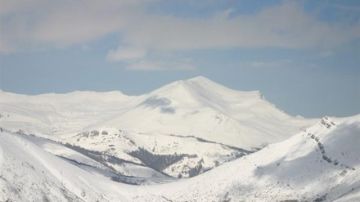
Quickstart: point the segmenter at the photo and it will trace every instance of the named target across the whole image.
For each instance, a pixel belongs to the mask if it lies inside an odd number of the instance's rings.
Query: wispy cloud
[[[331,6],[335,7],[335,8],[343,10],[348,11],[360,12],[360,6],[356,6],[352,5],[352,6],[347,5],[335,4],[328,4]]]
[[[255,13],[247,14],[235,14],[233,9],[226,9],[201,18],[191,17],[176,17],[169,13],[161,14],[152,12],[148,5],[159,4],[160,0],[126,0],[122,1],[112,0],[81,0],[77,1],[67,0],[63,1],[37,0],[20,1],[14,0],[0,0],[0,52],[4,52],[44,47],[48,48],[55,47],[64,47],[79,44],[83,44],[115,33],[119,35],[119,44],[126,44],[126,46],[111,50],[107,53],[107,60],[114,62],[119,61],[129,61],[128,69],[149,69],[154,70],[167,69],[169,65],[158,62],[149,62],[149,53],[160,53],[176,51],[241,48],[262,48],[275,47],[295,49],[321,49],[328,50],[349,42],[360,37],[360,23],[341,24],[323,21],[305,11],[301,3],[294,1],[285,1],[277,5],[266,7]],[[192,69],[191,65],[181,65],[174,63],[172,69]],[[114,43],[114,47],[119,45]]]
[[[287,66],[287,67],[291,67],[293,65],[293,61],[283,59],[285,60],[281,60],[263,61],[253,61],[248,63],[248,64],[250,67],[263,68],[275,68]]]
[[[159,61],[155,60],[142,60],[135,62],[131,63],[126,66],[126,69],[130,70],[145,71],[191,71],[196,69],[196,66],[187,61],[173,61],[163,60]]]
[[[277,69],[306,68],[310,69],[319,67],[319,66],[316,62],[310,61],[303,61],[287,59],[269,59],[267,60],[262,60],[244,61],[238,64],[238,67],[243,68],[248,68],[262,70],[268,69],[272,70]]]
[[[107,59],[110,61],[114,62],[119,61],[139,59],[144,58],[146,55],[147,54],[145,49],[141,48],[129,47],[125,47],[119,46],[118,48],[114,50],[110,50],[108,54],[107,55]]]
[[[168,50],[182,50],[197,49],[220,48],[259,48],[270,47],[293,48],[326,48],[340,45],[360,36],[359,25],[346,26],[345,30],[342,26],[321,21],[307,14],[298,3],[291,1],[284,3],[284,4],[266,8],[258,13],[251,15],[240,15],[229,18],[228,10],[214,15],[205,19],[187,19],[168,16],[150,16],[134,26],[130,26],[125,32],[124,39],[126,43],[153,49]]]
[[[183,18],[166,15],[153,14],[145,9],[147,5],[153,2],[149,0],[125,1],[106,0],[102,1],[89,0],[69,1],[30,0],[31,4],[12,0],[1,0],[2,9],[0,10],[1,24],[1,34],[7,36],[18,36],[13,38],[9,38],[11,44],[15,40],[51,43],[62,45],[81,43],[101,37],[107,34],[116,32],[121,34],[122,39],[125,43],[139,47],[168,50],[245,47],[275,47],[298,48],[321,46],[334,46],[360,36],[359,25],[345,27],[321,21],[305,12],[300,4],[293,1],[286,1],[279,5],[268,7],[255,14],[241,15],[230,17],[231,10],[224,10],[206,18]]]
[[[105,36],[112,33],[121,33],[129,23],[139,15],[142,15],[144,6],[152,0],[124,0],[120,1],[114,0],[104,0],[100,1],[94,0],[80,0],[76,1],[68,0],[61,1],[41,0],[30,0],[26,1],[16,0],[0,0],[0,30],[1,40],[12,46],[13,49],[31,49],[41,47],[61,47],[85,43]]]
[[[329,50],[325,51],[320,52],[319,56],[320,55],[322,57],[329,57],[334,55],[335,54],[334,51],[330,51]]]

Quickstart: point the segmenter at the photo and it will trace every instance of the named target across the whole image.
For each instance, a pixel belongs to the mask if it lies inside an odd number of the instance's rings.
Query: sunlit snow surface
[[[181,136],[193,136],[249,150],[270,143],[282,140],[299,131],[299,128],[305,128],[313,124],[315,120],[308,120],[298,117],[291,117],[266,101],[258,91],[245,92],[232,90],[211,81],[202,76],[187,80],[174,82],[147,94],[136,96],[128,96],[118,92],[76,92],[65,94],[45,94],[34,96],[19,95],[5,92],[0,92],[1,121],[0,126],[13,131],[21,130],[38,135],[49,136],[53,138],[68,138],[85,131],[108,129],[114,131],[120,130],[137,133],[170,134]]]
[[[289,116],[265,100],[259,92],[240,92],[229,89],[202,77],[198,77],[193,79],[175,82],[147,94],[139,96],[128,96],[118,92],[97,93],[93,92],[77,92],[66,94],[47,94],[35,96],[29,96],[0,92],[0,201],[200,201],[360,201],[360,116],[341,118],[324,117],[318,120],[311,120]]]

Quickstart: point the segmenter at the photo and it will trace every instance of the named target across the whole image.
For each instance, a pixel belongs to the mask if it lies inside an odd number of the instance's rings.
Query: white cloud
[[[43,0],[0,0],[0,34],[4,40],[14,48],[19,50],[43,47],[64,47],[76,44],[82,44],[105,36],[112,33],[120,33],[124,30],[126,25],[143,13],[143,7],[152,0],[100,0],[65,0],[61,1]]]
[[[40,47],[64,47],[76,44],[83,44],[114,33],[120,35],[120,44],[127,44],[127,47],[109,51],[106,59],[113,61],[141,59],[145,60],[150,52],[161,52],[182,51],[198,49],[258,48],[269,47],[275,47],[299,49],[309,48],[330,49],[360,37],[360,24],[340,24],[322,21],[304,11],[301,4],[295,1],[285,1],[281,4],[265,8],[256,13],[235,15],[234,10],[228,9],[206,17],[198,18],[189,17],[185,18],[151,12],[146,7],[159,0],[79,0],[75,1],[71,0],[58,1],[46,0],[0,0],[0,32],[1,38],[0,51],[30,49]],[[153,66],[145,63],[141,66]],[[167,66],[159,64],[155,66]]]
[[[269,59],[265,60],[245,61],[238,63],[238,67],[240,68],[263,69],[261,70],[272,69],[270,70],[279,69],[300,68],[308,68],[306,69],[318,68],[319,66],[316,62],[312,61],[295,60],[285,59]]]
[[[0,54],[3,53],[3,54],[7,54],[13,52],[14,50],[8,45],[6,39],[5,41],[1,35],[0,36]]]
[[[156,60],[141,60],[136,62],[128,64],[125,69],[132,70],[151,71],[165,71],[163,70],[172,71],[174,70],[179,71],[191,71],[196,69],[196,66],[195,66],[189,62],[185,61],[163,60],[160,61]]]
[[[144,58],[146,55],[146,50],[141,48],[129,47],[124,47],[120,46],[115,50],[110,50],[107,56],[107,60],[110,61],[119,61],[139,59]]]
[[[110,50],[107,55],[107,60],[111,62],[121,62],[125,65],[125,69],[133,71],[191,71],[196,69],[196,67],[189,58],[182,58],[181,56],[174,54],[155,51],[157,54],[147,54],[147,51],[144,49],[135,47],[127,46],[120,46],[114,50]]]
[[[162,50],[180,50],[197,49],[220,48],[256,48],[271,47],[294,48],[314,48],[333,47],[353,39],[360,36],[359,25],[343,27],[335,24],[331,24],[318,20],[305,12],[300,5],[293,1],[287,1],[281,5],[266,8],[259,12],[253,15],[240,15],[230,18],[228,9],[224,13],[216,14],[209,18],[203,19],[180,18],[169,16],[150,16],[141,22],[137,22],[136,26],[128,27],[125,33],[125,42],[133,45]]]
[[[334,55],[335,54],[334,51],[333,51],[325,50],[327,51],[323,51],[318,54],[322,57],[329,57]]]
[[[347,12],[351,11],[350,12],[352,11],[355,12],[360,12],[360,6],[354,5],[348,5],[334,4],[328,3],[328,5],[337,8],[335,9],[340,9],[345,11]]]
[[[272,68],[285,67],[283,66],[290,67],[294,65],[294,64],[292,60],[284,59],[283,60],[279,60],[263,61],[253,61],[245,65],[251,66],[249,67],[264,68]]]

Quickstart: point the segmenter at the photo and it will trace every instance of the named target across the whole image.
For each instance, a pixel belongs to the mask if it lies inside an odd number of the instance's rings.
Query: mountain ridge
[[[259,201],[331,201],[344,202],[357,201],[360,197],[359,148],[360,114],[352,117],[342,118],[334,118],[324,117],[314,125],[281,142],[269,145],[259,151],[223,165],[194,178],[175,181],[164,184],[141,186],[133,186],[112,181],[108,178],[74,165],[67,161],[42,150],[39,146],[18,135],[0,131],[0,175],[0,186],[4,194],[0,194],[0,200],[42,201],[51,200],[64,201],[68,200],[75,201],[150,201],[240,201],[244,200]],[[318,148],[324,148],[325,152]]]
[[[176,81],[143,95],[135,96],[128,96],[116,91],[102,93],[78,91],[66,94],[45,94],[33,96],[27,96],[0,92],[3,113],[8,112],[21,117],[29,127],[28,132],[43,133],[49,135],[56,131],[60,135],[70,136],[82,131],[99,128],[113,128],[131,130],[148,133],[163,133],[187,136],[191,135],[212,141],[247,149],[280,140],[299,129],[308,126],[314,121],[288,115],[263,98],[259,91],[236,91],[214,82],[204,77],[196,77],[186,80]],[[0,124],[9,128],[17,125],[13,122],[20,118],[14,119],[5,117]],[[31,121],[43,124],[42,128],[30,129],[36,126]],[[31,116],[34,112],[36,116]],[[274,123],[278,127],[273,127]]]
[[[268,144],[281,141],[309,126],[315,121],[288,115],[265,100],[258,91],[243,92],[230,89],[203,77],[196,77],[191,79],[173,82],[141,96],[127,96],[117,92],[100,93],[92,92],[78,92],[67,94],[49,94],[33,96],[0,93],[0,127],[12,132],[17,133],[37,136],[72,146],[100,161],[120,174],[135,177],[149,176],[156,171],[176,178],[192,177],[211,169],[223,163],[230,161],[257,150]],[[107,158],[100,157],[99,153],[105,153]],[[139,171],[134,173],[131,169]],[[69,159],[68,155],[63,157]]]

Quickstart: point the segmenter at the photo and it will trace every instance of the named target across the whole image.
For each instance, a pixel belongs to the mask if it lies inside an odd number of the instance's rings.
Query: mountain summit
[[[260,91],[236,91],[216,83],[204,77],[196,77],[191,79],[176,81],[151,92],[141,97],[138,105],[134,108],[129,110],[125,113],[119,115],[106,122],[102,122],[99,126],[133,129],[140,131],[153,133],[174,134],[182,136],[193,136],[217,142],[242,148],[249,149],[281,140],[287,137],[291,134],[309,125],[313,121],[300,118],[291,117],[261,97]]]
[[[176,81],[158,89],[150,93],[151,95],[161,97],[166,97],[180,103],[187,104],[191,104],[208,105],[213,106],[217,104],[229,105],[228,101],[229,102],[240,102],[244,100],[252,100],[254,101],[261,98],[260,92],[256,91],[242,92],[233,90],[226,87],[201,76],[185,80]]]
[[[130,130],[144,133],[173,134],[180,136],[192,136],[216,142],[241,148],[248,149],[279,141],[307,126],[314,121],[290,116],[278,109],[274,105],[263,99],[259,91],[241,91],[233,90],[204,77],[200,76],[192,79],[176,81],[162,87],[147,94],[136,96],[128,96],[114,92],[105,93],[89,92],[74,92],[63,95],[57,94],[46,94],[34,96],[28,96],[12,94],[1,92],[1,104],[3,105],[4,113],[13,114],[9,119],[1,121],[0,126],[17,129],[16,120],[11,117],[21,116],[22,124],[29,126],[21,129],[46,135],[71,135],[86,130],[97,128],[108,128]],[[18,106],[29,106],[26,113]]]
[[[75,92],[64,94],[46,94],[31,96],[0,92],[0,173],[1,201],[23,201],[27,199],[33,201],[105,201],[228,201],[232,200],[273,201],[332,201],[344,197],[350,201],[358,197],[359,177],[359,158],[358,139],[360,121],[359,116],[344,118],[333,118],[325,117],[320,120],[310,120],[299,117],[293,117],[280,110],[264,99],[258,91],[239,91],[230,89],[203,77],[197,77],[187,80],[176,81],[146,94],[138,96],[128,96],[118,92]],[[187,180],[177,181],[180,178],[194,178]],[[150,185],[145,187],[132,185]]]

